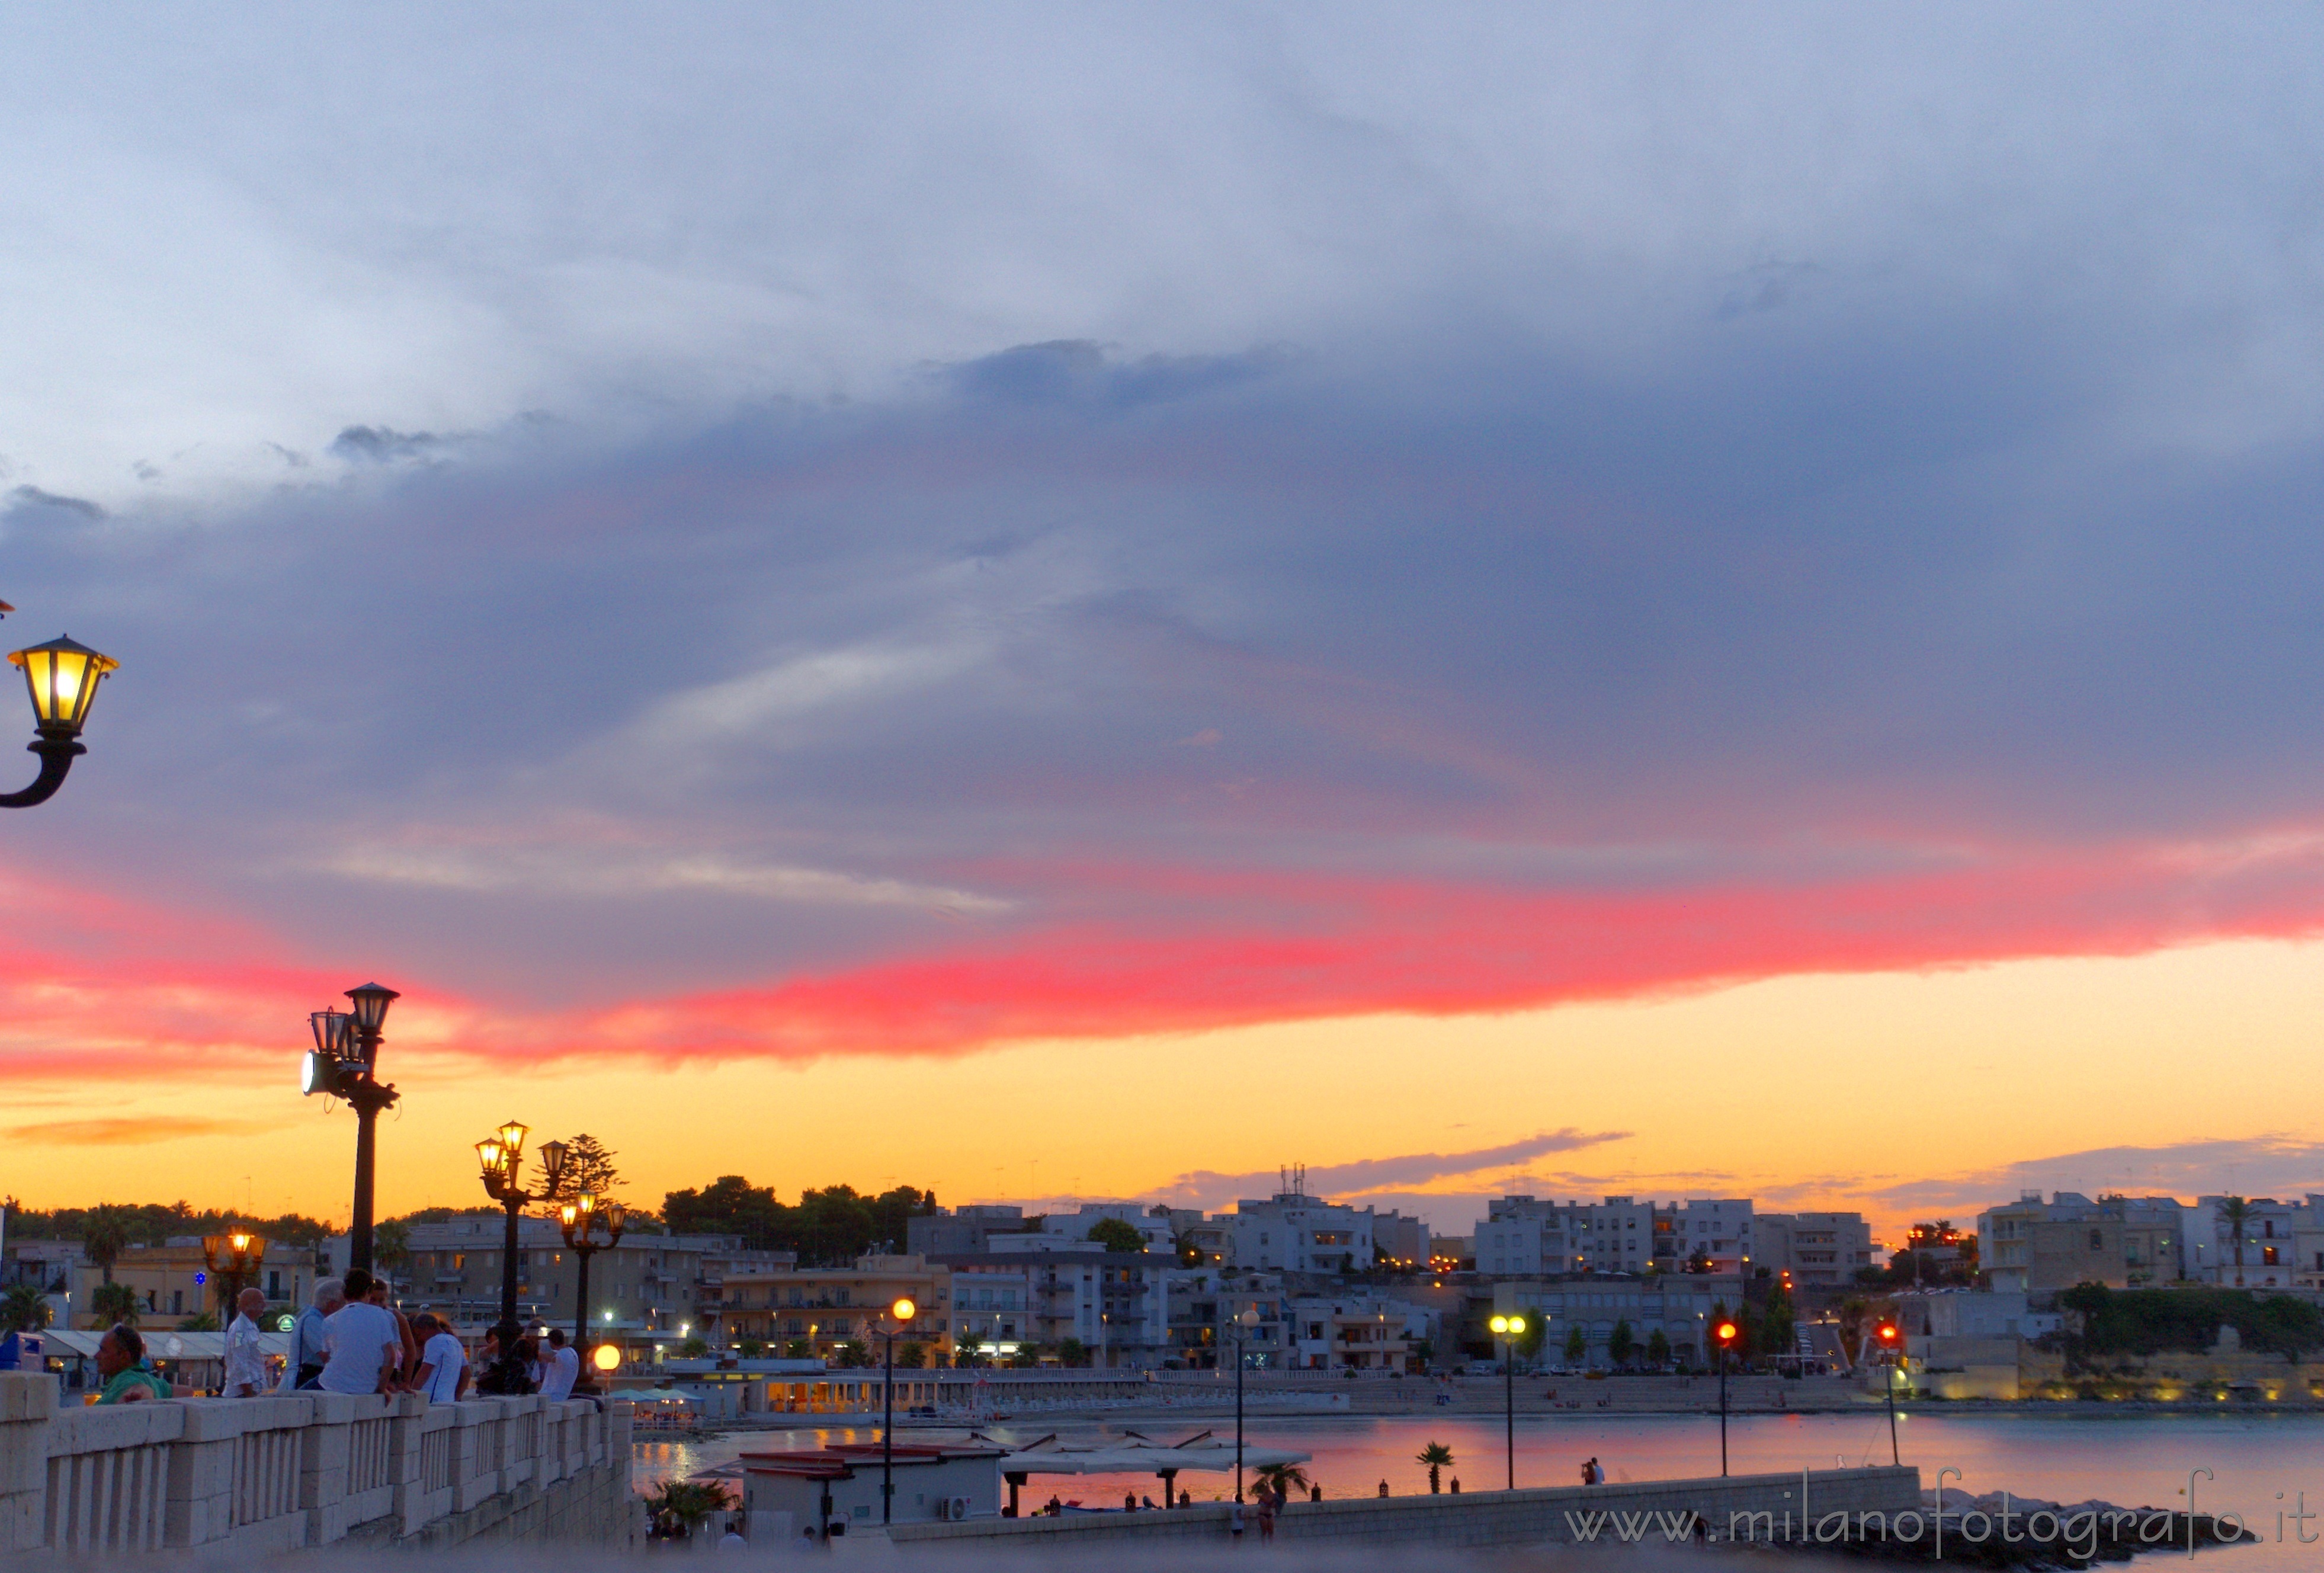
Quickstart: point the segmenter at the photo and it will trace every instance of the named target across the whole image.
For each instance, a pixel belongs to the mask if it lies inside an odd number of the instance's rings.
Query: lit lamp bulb
[[[890,1309],[891,1319],[899,1324],[908,1324],[917,1314],[917,1306],[909,1297],[901,1297],[895,1300]]]
[[[622,1363],[622,1354],[614,1345],[602,1343],[594,1352],[591,1362],[598,1371],[610,1374],[617,1369]]]

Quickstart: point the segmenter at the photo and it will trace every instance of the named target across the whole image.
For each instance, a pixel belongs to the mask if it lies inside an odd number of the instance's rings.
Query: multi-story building
[[[1731,1274],[1744,1272],[1754,1262],[1753,1202],[1741,1198],[1697,1198],[1663,1208],[1628,1197],[1609,1196],[1596,1203],[1545,1201],[1521,1194],[1489,1205],[1489,1217],[1475,1226],[1471,1246],[1477,1272],[1494,1275],[1556,1276],[1572,1273],[1632,1272],[1687,1271]]]
[[[141,1302],[141,1319],[148,1326],[161,1326],[206,1314],[217,1318],[220,1310],[220,1291],[198,1238],[174,1238],[161,1246],[129,1246],[113,1263],[112,1282],[127,1286]],[[314,1247],[271,1246],[257,1272],[244,1285],[265,1290],[271,1307],[286,1309],[307,1301],[318,1275]],[[95,1287],[106,1280],[102,1268],[83,1261],[64,1263],[71,1284],[67,1300],[71,1320],[87,1328],[97,1323],[88,1310]]]
[[[2233,1198],[2223,1195],[2205,1195],[2185,1211],[2189,1276],[2209,1283],[2255,1288],[2286,1287],[2324,1287],[2324,1195],[2310,1194],[2301,1201],[2283,1201],[2269,1197],[2245,1199],[2240,1230],[2233,1223]]]
[[[1240,1269],[1337,1275],[1370,1270],[1375,1261],[1374,1211],[1325,1202],[1293,1186],[1264,1200],[1239,1199],[1235,1212],[1218,1220],[1227,1226],[1228,1261]]]
[[[2190,1261],[2189,1211],[2172,1198],[2107,1196],[2094,1200],[2080,1193],[2059,1191],[2045,1202],[2038,1191],[2028,1191],[2015,1203],[1989,1208],[1978,1216],[1980,1264],[1993,1291],[2047,1293],[2089,1282],[2122,1289],[2202,1275],[2208,1254],[2198,1234]]]
[[[1092,1241],[1091,1230],[1102,1221],[1111,1220],[1138,1230],[1148,1251],[1168,1254],[1176,1250],[1175,1226],[1167,1209],[1157,1217],[1142,1203],[1082,1204],[1074,1213],[1049,1213],[1038,1220],[1042,1235],[1079,1246]]]
[[[1380,1265],[1398,1270],[1426,1271],[1432,1263],[1432,1235],[1428,1224],[1417,1217],[1405,1217],[1398,1210],[1373,1216],[1373,1241]]]
[[[1492,1310],[1497,1313],[1518,1311],[1542,1319],[1542,1358],[1563,1362],[1570,1337],[1579,1328],[1584,1365],[1596,1366],[1612,1365],[1611,1350],[1618,1328],[1627,1325],[1635,1358],[1645,1359],[1656,1332],[1661,1332],[1675,1362],[1697,1366],[1706,1364],[1711,1347],[1706,1328],[1716,1306],[1736,1304],[1740,1281],[1681,1273],[1628,1280],[1568,1280],[1557,1282],[1500,1282],[1493,1285]]]
[[[1167,1342],[1164,1363],[1194,1369],[1231,1368],[1238,1337],[1254,1367],[1279,1367],[1289,1361],[1289,1323],[1281,1275],[1208,1265],[1165,1272]],[[1252,1317],[1250,1326],[1237,1320],[1247,1311]]]
[[[1380,1297],[1358,1295],[1343,1297],[1298,1297],[1288,1305],[1286,1333],[1288,1364],[1299,1369],[1399,1372],[1425,1370],[1424,1350],[1431,1339],[1435,1316],[1426,1308]]]
[[[727,1274],[718,1305],[720,1335],[728,1342],[753,1339],[787,1356],[831,1358],[855,1344],[873,1352],[889,1330],[950,1356],[953,1349],[952,1273],[947,1264],[909,1255],[865,1255],[848,1267],[809,1269],[785,1267]],[[916,1315],[898,1329],[887,1319],[887,1309],[901,1298],[912,1300]]]
[[[985,1251],[991,1235],[1021,1235],[1030,1226],[1019,1206],[1001,1204],[966,1205],[932,1215],[912,1215],[908,1221],[908,1253],[927,1257],[964,1255]]]
[[[718,1277],[752,1256],[735,1237],[656,1235],[631,1231],[615,1245],[595,1254],[590,1262],[588,1321],[594,1336],[632,1341],[713,1334],[717,1300],[704,1301],[706,1277]],[[431,1309],[465,1326],[487,1325],[500,1315],[506,1215],[481,1210],[409,1226],[404,1261],[395,1277],[400,1298],[407,1309]],[[517,1258],[519,1318],[568,1328],[576,1319],[579,1263],[553,1219],[521,1218]],[[344,1262],[345,1235],[332,1242],[337,1260]]]
[[[1031,1282],[1025,1258],[965,1253],[942,1259],[951,1272],[952,1319],[951,1340],[956,1357],[971,1354],[996,1362],[1010,1360],[1036,1340],[1032,1331]]]
[[[1789,1273],[1794,1285],[1803,1287],[1838,1287],[1853,1282],[1856,1272],[1871,1265],[1872,1246],[1869,1224],[1858,1212],[1758,1214],[1752,1220],[1753,1266]]]

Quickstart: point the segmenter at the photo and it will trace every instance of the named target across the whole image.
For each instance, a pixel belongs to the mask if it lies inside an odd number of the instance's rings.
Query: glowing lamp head
[[[400,996],[400,993],[374,982],[346,991],[352,1003],[355,1026],[365,1034],[376,1034],[382,1029],[390,1004]]]
[[[890,1319],[898,1324],[908,1324],[918,1314],[918,1306],[909,1297],[899,1297],[889,1307]]]
[[[609,1374],[618,1369],[622,1363],[622,1356],[618,1347],[610,1344],[600,1344],[593,1353],[592,1363],[597,1371]]]
[[[576,1204],[568,1202],[559,1208],[559,1219],[560,1225],[570,1243],[581,1217],[580,1209]]]
[[[579,1193],[573,1203],[579,1214],[585,1217],[593,1213],[596,1206],[596,1199],[593,1191],[584,1190]]]
[[[310,1096],[318,1092],[334,1091],[336,1073],[331,1060],[320,1053],[310,1051],[302,1056],[300,1084],[302,1096]]]
[[[1740,1333],[1739,1326],[1732,1320],[1724,1319],[1712,1328],[1714,1339],[1722,1349],[1731,1348],[1738,1339]]]
[[[475,1144],[480,1164],[480,1172],[488,1185],[496,1184],[503,1177],[505,1150],[496,1138],[488,1138]]]
[[[236,1253],[248,1253],[252,1236],[245,1233],[234,1233],[227,1236],[232,1250]]]
[[[512,1164],[521,1158],[530,1128],[520,1122],[512,1120],[504,1124],[496,1133],[499,1141],[509,1155]]]
[[[565,1142],[552,1141],[544,1144],[539,1152],[549,1190],[556,1189],[563,1170],[568,1149]]]
[[[10,653],[7,660],[24,672],[36,716],[36,729],[44,736],[73,737],[79,734],[96,690],[104,677],[118,668],[118,662],[65,637]]]
[[[1894,1346],[1901,1340],[1901,1329],[1894,1322],[1883,1322],[1877,1326],[1876,1336],[1883,1346]]]

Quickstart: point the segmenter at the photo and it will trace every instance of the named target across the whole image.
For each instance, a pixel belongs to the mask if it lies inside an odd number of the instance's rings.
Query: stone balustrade
[[[42,1556],[214,1547],[236,1554],[268,1554],[350,1541],[447,1546],[473,1539],[585,1539],[598,1545],[628,1541],[638,1516],[629,1498],[631,1406],[503,1397],[433,1405],[416,1395],[349,1397],[316,1393],[244,1400],[200,1399],[97,1407],[62,1407],[55,1376],[0,1372],[0,1563]]]

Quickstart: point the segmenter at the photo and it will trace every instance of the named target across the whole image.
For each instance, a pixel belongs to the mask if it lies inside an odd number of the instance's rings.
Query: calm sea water
[[[2004,1489],[2069,1504],[2093,1497],[2129,1506],[2184,1507],[2190,1472],[2208,1468],[2215,1477],[2194,1481],[2198,1511],[2237,1511],[2266,1543],[2220,1552],[2231,1566],[2255,1573],[2324,1567],[2324,1541],[2301,1546],[2292,1514],[2303,1504],[2318,1514],[2306,1531],[2324,1537],[2324,1415],[2245,1413],[2100,1415],[2081,1413],[1930,1414],[1906,1415],[1898,1428],[1903,1461],[1919,1467],[1925,1487],[1948,1467],[1947,1489],[1977,1494]],[[1426,1491],[1426,1471],[1414,1457],[1431,1439],[1451,1446],[1464,1489],[1498,1489],[1506,1482],[1502,1424],[1488,1418],[1418,1417],[1276,1417],[1248,1422],[1251,1442],[1312,1453],[1307,1471],[1331,1498],[1375,1494],[1382,1479],[1397,1495]],[[1613,1481],[1716,1475],[1720,1463],[1717,1418],[1637,1415],[1587,1418],[1518,1417],[1515,1436],[1519,1486],[1576,1483],[1582,1459],[1596,1455]],[[1885,1412],[1754,1416],[1729,1420],[1730,1467],[1738,1474],[1888,1462],[1891,1444]],[[731,1460],[742,1452],[878,1439],[877,1427],[835,1427],[639,1444],[636,1476],[642,1485]],[[1152,1476],[1036,1476],[1026,1490],[1028,1506],[1056,1495],[1090,1506],[1120,1507],[1125,1490],[1159,1496]],[[1231,1494],[1231,1476],[1179,1477],[1196,1502]],[[1127,1422],[1158,1440],[1174,1441],[1203,1425],[1148,1420]],[[1072,1438],[1120,1436],[1124,1425],[1070,1427]],[[1015,1427],[1001,1431],[1028,1440],[1051,1429]],[[1211,1429],[1231,1439],[1231,1422]]]

